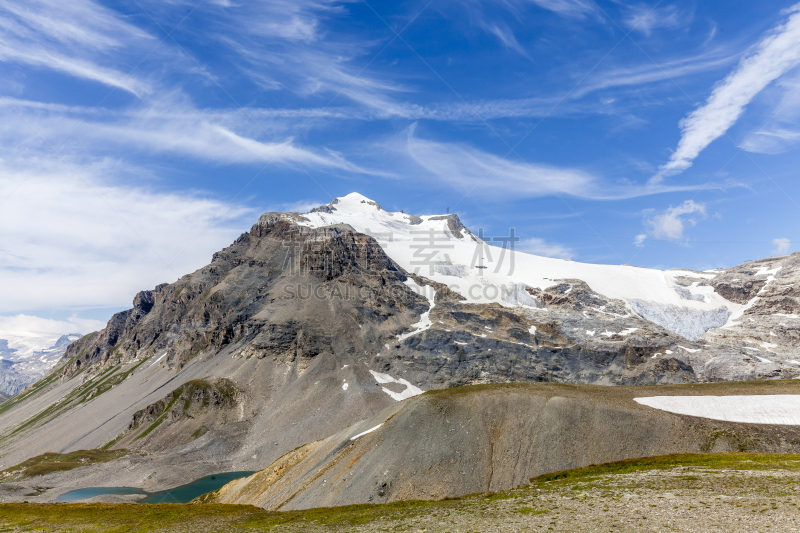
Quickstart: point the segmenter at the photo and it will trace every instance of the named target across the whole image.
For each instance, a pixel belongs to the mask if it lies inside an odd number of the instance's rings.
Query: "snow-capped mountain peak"
[[[624,301],[629,311],[689,338],[696,338],[709,329],[723,326],[732,314],[739,312],[743,306],[722,298],[707,282],[716,274],[682,270],[663,271],[624,265],[590,264],[523,253],[514,248],[520,238],[512,228],[500,235],[488,235],[481,229],[475,234],[463,226],[456,214],[420,215],[385,211],[378,203],[358,193],[354,192],[293,219],[294,223],[313,228],[345,224],[376,239],[390,258],[407,271],[443,284],[473,303],[498,303],[505,306],[538,307],[535,298],[531,297],[529,289],[543,290],[570,279],[585,281],[592,290],[610,299]]]

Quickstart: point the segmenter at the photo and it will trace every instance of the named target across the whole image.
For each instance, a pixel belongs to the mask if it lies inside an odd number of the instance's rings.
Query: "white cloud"
[[[595,188],[596,178],[588,173],[575,169],[565,169],[547,165],[511,161],[476,149],[454,144],[424,140],[414,135],[415,128],[412,126],[408,131],[407,142],[405,146],[408,155],[417,163],[438,179],[466,194],[474,189],[476,194],[498,197],[516,196],[521,197],[541,196],[561,193],[577,196],[588,196]]]
[[[655,65],[651,63],[641,66],[610,69],[599,73],[574,91],[573,97],[578,98],[599,90],[613,88],[644,85],[662,81],[675,79],[707,72],[717,69],[730,63],[734,60],[734,56],[724,55],[721,50],[711,53],[668,61]]]
[[[756,153],[775,154],[783,153],[795,147],[800,140],[800,73],[796,68],[792,76],[786,76],[778,81],[774,90],[766,91],[761,100],[771,104],[772,110],[766,123],[759,128],[749,133],[740,145],[743,150]]]
[[[784,127],[772,127],[750,133],[740,146],[744,150],[750,152],[768,154],[777,154],[784,153],[800,141],[800,130],[786,128]]]
[[[223,5],[205,6],[203,10],[212,28],[221,28],[223,31],[213,30],[203,35],[203,40],[211,40],[227,51],[232,52],[232,64],[264,90],[287,89],[305,98],[321,96],[327,105],[336,97],[343,103],[349,100],[377,110],[382,110],[396,105],[388,95],[409,90],[388,79],[383,79],[370,70],[365,70],[363,57],[374,52],[374,42],[361,42],[352,35],[322,30],[325,17],[343,12],[343,3],[338,0],[274,0],[269,2],[242,2]],[[236,32],[224,31],[234,27]]]
[[[35,166],[29,161],[21,168],[10,167],[7,162],[0,162],[0,291],[0,313],[13,313],[100,307],[128,307],[137,292],[163,282],[169,282],[208,263],[212,254],[233,241],[243,230],[248,229],[256,214],[239,204],[227,206],[224,202],[189,193],[158,191],[132,185],[121,185],[109,180],[123,172],[113,161],[82,165],[61,160],[56,164],[46,163],[30,177],[27,172]]]
[[[623,24],[630,29],[641,33],[648,36],[651,35],[654,30],[662,28],[673,29],[687,25],[691,20],[691,13],[683,12],[675,5],[669,5],[662,7],[655,7],[644,5],[632,5],[626,7],[626,14],[623,20]]]
[[[495,22],[497,23],[484,23],[484,29],[490,33],[494,34],[502,43],[506,47],[515,51],[523,55],[527,55],[527,53],[517,40],[512,31],[508,27],[503,24]]]
[[[772,243],[775,247],[773,253],[776,255],[786,255],[790,252],[791,248],[791,241],[787,238],[777,238],[772,241]]]
[[[28,0],[22,1],[8,0],[3,2],[0,11],[0,61],[21,63],[40,68],[46,68],[125,90],[139,96],[149,92],[151,88],[149,84],[110,65],[117,62],[132,50],[140,50],[146,46],[155,47],[156,41],[142,30],[121,20],[114,12],[90,0],[71,0],[67,2],[55,0]]]
[[[441,182],[465,194],[472,194],[494,199],[522,198],[564,194],[576,197],[600,200],[616,200],[665,193],[718,187],[718,184],[670,186],[655,184],[642,185],[634,184],[615,184],[603,183],[599,177],[583,170],[538,163],[520,162],[514,153],[507,158],[500,157],[466,145],[431,141],[415,136],[415,124],[408,129],[406,142],[400,149],[416,163]]]
[[[647,238],[653,238],[659,240],[680,241],[685,238],[684,230],[688,227],[692,227],[707,216],[705,205],[688,199],[681,205],[674,207],[670,207],[661,213],[646,217],[644,222],[645,233],[637,235],[634,239],[634,245],[643,246]]]
[[[37,102],[4,98],[14,108],[0,107],[0,140],[4,141],[4,151],[16,154],[20,150],[31,150],[29,138],[60,139],[68,137],[67,141],[59,146],[60,154],[72,150],[84,157],[119,153],[120,147],[128,152],[133,148],[154,153],[176,154],[226,164],[259,163],[287,163],[297,162],[313,166],[333,168],[358,173],[372,173],[348,161],[340,154],[330,151],[314,151],[297,145],[292,138],[278,132],[268,130],[274,126],[265,121],[259,121],[254,127],[254,119],[239,111],[228,113],[199,110],[176,98],[165,99],[150,106],[126,112],[106,112],[99,110],[43,105]],[[46,153],[51,147],[42,142],[39,148]],[[57,145],[57,141],[49,141],[49,145]]]
[[[565,17],[579,19],[585,18],[589,15],[597,15],[599,12],[597,5],[590,0],[495,0],[491,5],[507,10],[519,20],[523,20],[523,10],[531,6],[547,10]],[[482,18],[487,19],[497,10],[493,9],[484,9],[488,3],[481,0],[470,0],[473,7]],[[463,9],[465,5],[464,1],[453,4]],[[484,29],[489,29],[485,25]]]
[[[718,70],[735,61],[736,57],[725,53],[725,50],[716,50],[710,53],[662,62],[658,65],[648,64],[605,69],[592,76],[571,92],[565,100],[563,94],[525,98],[458,101],[441,103],[432,102],[424,105],[399,101],[389,95],[409,90],[400,85],[386,85],[385,90],[373,80],[364,88],[347,94],[351,99],[364,104],[363,108],[329,107],[323,109],[305,108],[283,109],[278,108],[266,109],[246,108],[242,110],[255,117],[276,118],[301,118],[373,120],[398,117],[410,120],[423,120],[473,122],[502,118],[604,115],[619,113],[619,106],[612,105],[607,101],[583,98],[588,95],[606,90],[633,87],[638,91],[641,86]],[[503,39],[509,39],[505,44],[523,54],[527,54],[507,28],[502,26]]]
[[[690,167],[694,159],[712,142],[724,134],[736,122],[752,99],[769,84],[792,69],[800,63],[800,3],[786,11],[788,16],[785,22],[760,41],[750,53],[742,59],[737,68],[716,87],[704,105],[691,113],[680,122],[682,136],[675,151],[670,159],[653,179],[656,183],[666,176],[678,173]]]
[[[550,11],[566,18],[577,19],[584,19],[589,15],[598,16],[599,10],[594,2],[590,0],[496,0],[489,2],[482,0],[463,0],[449,3],[457,9],[459,13],[466,13],[473,25],[494,36],[507,48],[527,57],[529,55],[518,41],[512,29],[502,20],[501,9],[511,14],[517,23],[528,25],[529,8],[533,7]],[[532,16],[539,16],[539,12]]]
[[[12,316],[0,316],[0,337],[5,332],[22,337],[59,336],[68,333],[77,333],[84,334],[104,328],[105,323],[97,320],[85,319],[73,316],[65,320],[48,319],[24,314],[19,314]]]
[[[543,239],[534,237],[534,238],[523,239],[516,244],[515,250],[535,255],[563,259],[570,259],[575,255],[573,250],[566,246],[556,243],[552,243],[548,242]]]
[[[582,18],[587,15],[597,13],[597,8],[595,4],[588,0],[516,0],[517,3],[524,2],[528,2],[561,15],[571,17]]]
[[[105,327],[105,323],[97,320],[84,319],[73,316],[65,320],[48,319],[24,314],[18,314],[11,316],[0,316],[0,339],[8,341],[9,348],[14,350],[12,358],[24,358],[32,355],[34,350],[40,350],[52,347],[61,335],[74,333],[83,334],[99,330]]]

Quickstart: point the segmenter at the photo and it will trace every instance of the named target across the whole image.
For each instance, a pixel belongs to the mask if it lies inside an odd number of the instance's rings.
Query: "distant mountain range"
[[[6,395],[13,396],[30,384],[44,376],[60,360],[69,344],[80,338],[81,334],[73,334],[62,335],[51,347],[40,350],[33,350],[23,356],[18,349],[10,348],[8,340],[0,339],[0,391]]]
[[[739,449],[773,451],[800,446],[800,436],[744,427],[735,417],[700,423],[690,414],[636,403],[635,395],[656,396],[658,386],[617,394],[597,385],[694,384],[668,394],[742,394],[756,389],[693,385],[713,382],[799,377],[800,369],[800,254],[754,261],[729,269],[704,272],[587,264],[512,252],[515,234],[489,236],[466,229],[455,214],[421,216],[383,210],[376,202],[354,193],[305,213],[268,213],[200,270],[136,295],[131,309],[114,315],[105,329],[74,341],[48,376],[0,407],[1,468],[45,452],[100,448],[132,450],[126,457],[37,480],[38,487],[51,487],[36,498],[44,501],[69,488],[107,483],[157,490],[217,472],[265,470],[240,490],[227,489],[218,499],[282,508],[457,495],[485,486],[498,491],[549,467],[568,468],[644,454]],[[550,460],[534,462],[531,455],[549,448]],[[0,496],[14,497],[8,484],[0,484]],[[292,479],[276,479],[279,472],[294,472]],[[508,383],[525,383],[525,389],[508,388]],[[450,390],[417,397],[436,388]]]

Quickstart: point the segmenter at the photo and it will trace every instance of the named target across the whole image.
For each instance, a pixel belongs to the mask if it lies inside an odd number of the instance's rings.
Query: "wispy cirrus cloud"
[[[717,85],[704,105],[691,113],[680,122],[682,136],[675,151],[667,163],[661,166],[653,181],[658,182],[664,177],[682,172],[691,166],[695,158],[712,142],[726,133],[744,112],[750,101],[768,85],[800,64],[800,4],[796,4],[785,11],[786,19],[757,44],[750,53],[743,58],[736,69]]]
[[[599,17],[600,11],[595,3],[590,0],[495,0],[491,1],[477,0],[467,0],[451,4],[458,8],[459,12],[467,12],[472,24],[489,34],[494,36],[505,47],[527,57],[529,54],[519,42],[514,30],[503,20],[504,16],[518,23],[525,21],[530,11],[541,15],[541,10],[549,11],[566,19],[581,20],[591,17]]]
[[[119,58],[132,49],[140,50],[147,46],[155,46],[157,41],[143,30],[124,21],[114,12],[91,0],[73,0],[66,2],[51,0],[4,0],[0,5],[0,61],[19,63],[34,67],[52,70],[124,90],[139,96],[149,93],[152,89],[149,82],[118,68]]]
[[[623,24],[630,29],[648,36],[652,34],[654,30],[663,29],[674,29],[684,27],[691,22],[693,15],[690,11],[681,10],[677,5],[651,6],[639,4],[624,6],[625,15],[623,19]]]
[[[335,0],[274,0],[266,2],[220,3],[203,7],[197,16],[215,21],[211,27],[221,29],[188,36],[203,42],[211,40],[219,44],[235,66],[255,84],[267,91],[286,90],[306,99],[318,97],[326,103],[339,99],[338,105],[347,101],[376,109],[394,105],[389,96],[410,90],[402,84],[364,69],[363,64],[355,61],[375,53],[373,41],[361,41],[352,35],[342,35],[323,28],[323,23],[329,18],[343,13],[347,1]],[[236,28],[236,32],[229,32],[229,28]]]
[[[582,169],[563,167],[541,163],[519,161],[516,155],[505,158],[462,144],[437,142],[420,138],[415,134],[416,124],[408,129],[405,143],[398,150],[403,152],[414,162],[439,181],[466,194],[479,194],[487,198],[500,199],[538,197],[552,195],[563,195],[596,200],[618,200],[671,192],[717,188],[720,184],[670,186],[661,184],[611,183],[597,175]]]
[[[596,178],[589,173],[576,169],[564,169],[548,165],[513,162],[488,153],[461,145],[424,140],[415,135],[415,127],[411,126],[408,131],[405,149],[409,157],[431,174],[449,185],[463,190],[465,194],[476,188],[484,195],[506,197],[512,191],[523,197],[540,196],[562,193],[572,195],[580,195],[595,188]]]
[[[716,70],[732,63],[736,60],[736,56],[728,54],[722,49],[707,53],[665,61],[655,64],[651,62],[631,67],[620,67],[603,70],[590,78],[573,92],[572,98],[581,98],[591,93],[603,90],[628,87],[634,87],[687,77]]]
[[[589,15],[598,13],[598,9],[596,4],[589,0],[503,0],[503,3],[510,4],[515,4],[518,6],[527,4],[536,6],[564,16],[578,18],[584,18]]]
[[[800,143],[800,72],[795,71],[794,75],[786,76],[778,81],[774,90],[769,94],[765,94],[764,100],[769,100],[772,108],[765,123],[760,127],[748,133],[740,145],[743,150],[756,153],[773,154],[784,153]]]
[[[345,156],[330,150],[315,150],[298,145],[291,136],[270,132],[268,124],[254,130],[251,117],[241,110],[227,113],[221,111],[209,112],[194,108],[189,102],[174,98],[169,98],[145,107],[117,112],[95,111],[81,107],[50,105],[24,100],[5,98],[10,107],[0,107],[0,117],[4,117],[0,130],[0,137],[4,142],[4,152],[19,153],[34,150],[49,151],[51,146],[59,145],[63,138],[70,136],[59,148],[59,152],[97,158],[117,155],[122,148],[153,153],[180,155],[225,164],[273,163],[279,164],[300,163],[313,166],[366,174],[374,173],[349,161]],[[26,140],[32,135],[33,141]]]
[[[504,46],[517,52],[523,55],[528,55],[524,48],[520,44],[511,29],[502,22],[497,21],[495,22],[486,22],[482,23],[483,28],[488,32],[496,36]]]
[[[800,129],[795,125],[792,127],[777,125],[751,132],[740,145],[740,148],[748,152],[768,154],[777,154],[784,153],[800,141]]]

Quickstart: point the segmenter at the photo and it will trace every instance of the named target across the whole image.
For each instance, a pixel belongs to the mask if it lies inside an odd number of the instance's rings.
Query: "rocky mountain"
[[[10,348],[8,340],[0,340],[0,392],[12,396],[42,377],[57,364],[64,354],[67,347],[82,336],[74,333],[60,336],[52,347],[40,350],[33,350],[25,354],[20,354],[18,349]]]
[[[653,270],[629,266],[591,265],[512,252],[515,235],[490,237],[466,229],[455,214],[424,216],[385,212],[376,202],[354,193],[306,213],[266,213],[230,246],[214,255],[209,265],[172,283],[138,293],[131,309],[114,315],[105,329],[74,341],[51,373],[0,408],[0,468],[46,452],[102,448],[132,450],[125,458],[48,477],[43,500],[69,489],[109,483],[157,490],[220,471],[264,470],[293,450],[321,442],[332,454],[356,435],[430,402],[411,398],[427,391],[468,385],[519,382],[548,382],[605,385],[646,385],[786,378],[800,375],[800,289],[796,289],[800,254],[766,259],[719,271]],[[572,454],[571,466],[664,448],[661,444],[641,442],[617,454]],[[498,464],[498,488],[518,479],[499,472],[533,448],[524,443]],[[417,483],[435,464],[405,473],[407,483]],[[494,413],[483,404],[502,401],[485,395],[474,405],[475,412]],[[671,450],[698,450],[697,439],[680,440]],[[353,502],[370,491],[357,489],[350,499],[317,499],[334,503]],[[474,420],[473,431],[483,434],[488,427],[467,412],[463,421]],[[645,432],[652,419],[648,414],[630,423]],[[652,412],[653,407],[626,407],[619,414]],[[578,412],[591,408],[591,399],[570,406]],[[426,413],[426,424],[436,424],[435,410]],[[312,505],[316,497],[302,496],[303,505]],[[768,441],[765,451],[780,446]],[[463,483],[456,490],[473,490]]]

